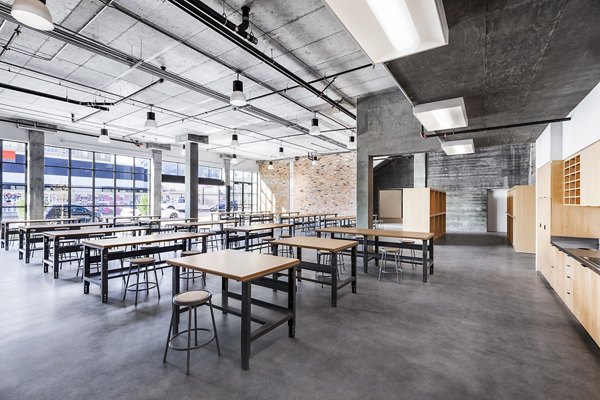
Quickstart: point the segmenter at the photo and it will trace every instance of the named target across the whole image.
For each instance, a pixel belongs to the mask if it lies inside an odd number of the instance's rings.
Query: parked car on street
[[[226,211],[226,205],[224,201],[220,201],[219,204],[212,207],[210,209],[211,212],[222,212]],[[234,211],[238,211],[238,205],[237,201],[233,200],[231,203],[231,211],[236,212]]]
[[[161,218],[169,218],[173,219],[175,218],[179,218],[179,211],[169,205],[163,203],[161,206]]]
[[[80,217],[82,222],[100,222],[104,219],[99,211],[94,214],[91,209],[81,206],[77,206],[73,205],[69,206],[54,205],[49,208],[46,212],[45,219],[54,219],[72,217]]]

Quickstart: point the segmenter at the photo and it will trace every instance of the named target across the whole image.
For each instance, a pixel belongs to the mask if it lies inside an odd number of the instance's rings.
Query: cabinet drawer
[[[565,293],[572,296],[573,295],[574,285],[574,280],[571,278],[569,278],[567,277],[564,282],[565,288],[564,286]]]
[[[570,291],[565,291],[565,294],[563,299],[565,304],[572,313],[574,312],[574,304],[572,290],[573,290],[572,287]]]
[[[574,271],[573,267],[570,264],[566,263],[564,267],[565,274],[565,278],[570,279],[572,280],[574,276]],[[568,260],[566,261],[568,262]]]

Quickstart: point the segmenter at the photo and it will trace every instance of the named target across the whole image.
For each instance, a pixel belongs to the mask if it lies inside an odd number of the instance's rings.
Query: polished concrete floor
[[[217,314],[217,325],[221,339],[222,357],[218,357],[214,345],[192,352],[192,376],[185,375],[185,353],[170,353],[167,365],[161,362],[170,314],[170,277],[166,272],[161,286],[163,296],[159,301],[155,293],[143,297],[135,308],[132,295],[123,303],[121,281],[111,281],[110,303],[101,304],[98,287],[92,286],[90,295],[82,295],[82,285],[67,266],[59,280],[42,273],[39,252],[30,266],[18,261],[16,252],[0,250],[0,399],[284,399],[600,399],[600,351],[535,269],[533,256],[515,254],[499,236],[450,234],[436,249],[436,271],[427,285],[420,282],[420,271],[406,268],[405,280],[398,286],[392,276],[379,283],[373,267],[368,276],[359,271],[358,294],[343,290],[336,309],[329,307],[328,288],[305,282],[299,285],[296,339],[288,339],[286,327],[279,328],[253,343],[250,371],[240,370],[239,318]],[[209,277],[208,288],[216,294],[219,289],[219,279]],[[208,310],[201,310],[201,323],[209,324]],[[258,295],[272,299],[273,292],[263,289]]]

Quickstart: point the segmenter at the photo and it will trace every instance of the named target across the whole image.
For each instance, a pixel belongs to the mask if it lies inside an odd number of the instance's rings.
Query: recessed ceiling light
[[[378,63],[388,61],[448,44],[448,29],[445,15],[442,0],[354,0],[349,4],[348,0],[323,0],[346,28],[374,63]]]
[[[52,17],[50,12],[46,5],[46,0],[15,0],[12,6],[11,14],[16,20],[25,25],[32,28],[44,31],[51,31],[54,27]]]
[[[418,105],[413,108],[413,114],[419,121],[427,131],[445,130],[464,127],[468,125],[468,121],[464,101],[462,97],[452,99]]]
[[[464,139],[466,140],[446,141],[441,143],[442,150],[448,155],[456,155],[469,154],[474,153],[474,143],[472,139]]]

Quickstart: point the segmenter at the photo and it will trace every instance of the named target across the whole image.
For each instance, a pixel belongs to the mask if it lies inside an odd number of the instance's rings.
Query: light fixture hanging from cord
[[[184,156],[186,155],[186,147],[184,143],[181,150],[181,155]]]
[[[238,137],[237,132],[235,129],[234,132],[232,135],[231,142],[231,146],[234,147],[238,147],[240,144],[238,140]]]
[[[347,145],[347,149],[351,150],[355,150],[357,147],[357,146],[354,134],[349,137],[349,141]]]
[[[233,91],[230,97],[230,104],[235,107],[241,107],[247,105],[246,97],[243,91],[243,82],[239,78],[239,72],[237,75],[237,79],[233,81]]]
[[[311,165],[313,166],[317,166],[318,164],[318,156],[316,152],[309,152],[307,158],[311,161]]]
[[[284,154],[284,149],[281,145],[279,148],[279,154],[282,155]]]
[[[238,164],[238,160],[236,155],[235,152],[234,152],[231,159],[231,164]]]
[[[319,121],[315,111],[314,117],[311,121],[311,126],[309,130],[309,134],[315,136],[320,135],[321,132],[319,126]]]
[[[52,16],[46,4],[46,0],[15,0],[12,6],[11,15],[19,22],[29,27],[39,30],[46,31],[50,31],[54,28]]]
[[[154,129],[158,128],[158,126],[156,120],[156,116],[154,112],[152,110],[152,106],[150,106],[150,111],[147,112],[147,119],[145,123],[145,128],[148,129]]]
[[[109,136],[108,129],[107,129],[105,124],[104,124],[102,129],[101,127],[100,135],[98,138],[98,142],[104,144],[108,144],[112,141],[111,140]]]
[[[272,170],[274,169],[273,162],[271,161],[269,161],[268,168],[268,170]]]

